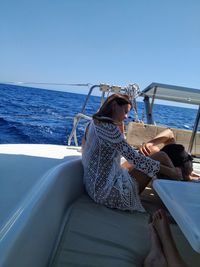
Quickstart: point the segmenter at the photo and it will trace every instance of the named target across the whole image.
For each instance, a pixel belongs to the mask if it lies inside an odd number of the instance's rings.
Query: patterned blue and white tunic
[[[90,124],[85,145],[83,150],[82,161],[84,168],[84,181],[86,190],[91,198],[96,202],[111,208],[117,208],[123,210],[132,210],[145,211],[141,203],[138,191],[137,181],[132,177],[130,175],[127,170],[121,167],[121,158],[122,156],[137,169],[145,173],[150,177],[155,178],[160,167],[160,163],[139,153],[135,150],[127,143],[119,129],[118,126],[112,123],[104,122],[95,123],[93,120]]]

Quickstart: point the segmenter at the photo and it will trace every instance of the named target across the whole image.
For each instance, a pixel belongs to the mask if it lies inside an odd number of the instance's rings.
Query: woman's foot
[[[153,219],[152,223],[159,237],[163,251],[165,257],[167,262],[167,266],[170,267],[186,267],[186,266],[181,257],[178,251],[171,232],[167,217],[165,211],[160,209],[153,214]]]
[[[152,224],[149,224],[150,231],[151,247],[150,251],[146,258],[145,259],[144,263],[144,267],[167,267],[167,262],[163,253],[160,241],[158,236]]]

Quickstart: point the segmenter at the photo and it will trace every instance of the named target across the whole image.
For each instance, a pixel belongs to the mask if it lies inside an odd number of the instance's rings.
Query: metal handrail
[[[76,133],[76,129],[79,123],[80,119],[84,116],[84,111],[85,113],[86,106],[94,88],[101,86],[99,85],[94,85],[90,87],[89,92],[86,98],[85,102],[81,111],[79,114],[78,118],[77,116],[78,114],[76,115],[74,119],[74,123],[73,128],[70,135],[69,134],[68,142],[68,146],[72,145],[71,144],[71,141],[74,136],[74,141],[76,146],[78,146],[77,138]]]
[[[84,114],[78,113],[74,118],[73,127],[72,131],[68,139],[68,145],[72,144],[71,143],[72,137],[74,137],[74,140],[75,146],[78,146],[78,142],[76,132],[77,127],[80,120],[82,117],[82,119],[91,120],[92,118]]]
[[[194,144],[194,140],[197,132],[200,119],[200,104],[199,107],[198,111],[194,125],[194,126],[190,140],[188,148],[188,153],[192,153],[192,149]]]

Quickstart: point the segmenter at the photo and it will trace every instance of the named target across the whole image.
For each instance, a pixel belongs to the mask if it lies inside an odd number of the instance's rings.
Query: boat
[[[66,266],[83,267],[114,266],[127,267],[142,266],[143,261],[149,250],[150,244],[148,229],[148,223],[149,215],[156,209],[164,205],[153,190],[147,187],[142,196],[142,202],[147,211],[146,213],[134,212],[132,213],[118,210],[110,209],[95,203],[89,198],[84,189],[83,180],[83,168],[81,162],[81,148],[77,141],[76,132],[78,124],[82,118],[89,120],[92,119],[85,112],[87,103],[94,89],[99,88],[102,93],[102,104],[107,94],[115,92],[128,93],[132,98],[135,110],[137,115],[136,97],[141,97],[145,98],[145,105],[147,113],[148,124],[141,123],[136,116],[136,121],[130,122],[126,129],[127,141],[136,148],[141,143],[139,139],[142,131],[143,137],[148,138],[147,132],[154,133],[161,130],[155,123],[153,119],[153,105],[155,98],[192,104],[200,106],[200,91],[189,88],[153,83],[141,92],[136,84],[125,87],[111,86],[103,84],[91,86],[88,95],[81,111],[74,119],[74,126],[68,140],[68,146],[32,144],[0,144],[0,168],[1,172],[0,205],[0,267],[57,267]],[[200,261],[200,249],[195,250],[187,240],[177,224],[173,223],[171,228],[179,250],[186,263],[190,266],[197,266]],[[199,136],[198,127],[200,108],[199,108],[193,131],[183,130],[183,135],[188,137],[183,140],[188,149],[195,157],[194,168],[196,172],[200,174],[200,170],[198,158]],[[138,133],[137,142],[133,141],[133,131]],[[74,138],[76,146],[71,146],[71,139]],[[200,183],[196,183],[197,189],[200,194]],[[182,136],[178,131],[177,136]],[[180,91],[185,93],[180,95]]]

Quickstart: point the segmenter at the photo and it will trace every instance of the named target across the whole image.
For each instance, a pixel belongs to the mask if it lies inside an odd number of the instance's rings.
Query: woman
[[[146,186],[150,179],[155,178],[158,171],[169,171],[169,167],[163,165],[156,161],[137,152],[126,142],[122,133],[120,130],[123,121],[132,107],[132,103],[127,95],[118,94],[114,94],[107,98],[107,99],[97,113],[93,115],[93,119],[87,130],[86,140],[83,151],[82,159],[84,170],[84,181],[86,190],[91,198],[96,202],[111,208],[117,208],[123,210],[131,210],[145,211],[140,201],[139,194]],[[134,165],[134,170],[130,173],[125,169],[120,166],[120,161],[122,155],[129,163]],[[175,169],[170,170],[174,175]]]
[[[187,180],[185,181],[194,180],[199,180],[199,177],[200,178],[198,174],[194,173],[193,168],[192,160],[193,160],[192,156],[188,153],[186,151],[183,145],[175,143],[175,139],[172,130],[168,129],[166,129],[160,133],[153,139],[146,143],[143,143],[139,149],[142,154],[152,157],[154,154],[153,158],[159,160],[160,156],[160,151],[165,152],[168,157],[175,168],[180,168],[182,175],[182,180]]]

